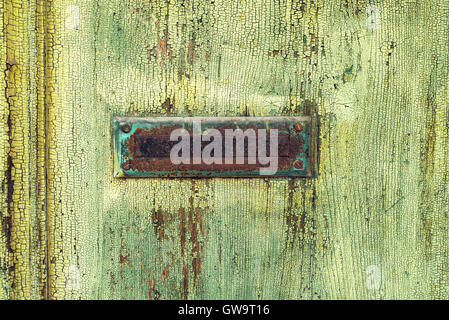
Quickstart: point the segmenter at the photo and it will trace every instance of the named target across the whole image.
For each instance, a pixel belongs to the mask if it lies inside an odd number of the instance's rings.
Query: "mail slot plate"
[[[295,117],[154,117],[150,118],[120,117],[113,118],[114,176],[119,178],[160,177],[185,178],[200,177],[309,177],[313,176],[314,147],[312,120],[309,116]],[[177,148],[175,153],[173,148]]]

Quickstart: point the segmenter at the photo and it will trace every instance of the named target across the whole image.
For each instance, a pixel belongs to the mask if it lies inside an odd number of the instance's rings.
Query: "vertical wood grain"
[[[449,4],[445,1],[333,1],[193,0],[179,1],[61,0],[29,2],[17,11],[18,16],[29,15],[22,28],[37,25],[38,34],[18,42],[29,43],[37,62],[27,61],[28,75],[8,69],[0,84],[10,92],[14,85],[24,89],[23,95],[3,97],[1,137],[2,141],[0,171],[4,173],[1,203],[2,221],[8,222],[11,217],[26,217],[2,225],[0,248],[0,297],[32,297],[31,291],[52,299],[102,298],[113,299],[447,299],[449,294],[448,265],[448,112]],[[312,111],[319,117],[319,177],[312,179],[116,179],[112,178],[111,117],[125,115],[148,116],[244,116],[299,115]],[[14,44],[26,33],[14,24],[4,26],[14,11],[7,1],[2,8],[2,60],[16,50],[24,57],[34,56]],[[30,273],[6,270],[26,252],[34,252],[26,270],[37,268],[39,276],[32,282]],[[8,114],[12,114],[13,127],[35,132],[25,137],[25,150],[13,142],[22,140],[22,132],[8,130]],[[13,197],[28,199],[19,207],[10,197],[10,181],[28,186],[22,191],[14,188]],[[10,233],[24,246],[7,253]],[[38,107],[18,108],[28,96]],[[33,164],[32,170],[16,172],[19,164]],[[34,226],[43,233],[30,237],[24,235]],[[8,154],[14,166],[13,176],[8,177]],[[27,283],[28,287],[10,287],[16,282]]]
[[[0,112],[1,120],[0,136],[2,145],[0,170],[1,178],[1,197],[0,216],[1,220],[0,247],[0,297],[16,299],[38,299],[44,295],[45,279],[45,231],[42,227],[42,222],[45,217],[45,213],[37,199],[45,198],[45,191],[38,186],[43,177],[44,162],[39,155],[45,149],[39,144],[40,136],[43,132],[43,121],[38,117],[43,107],[41,100],[43,96],[38,80],[43,64],[39,57],[40,51],[38,37],[44,33],[39,26],[39,22],[42,17],[41,12],[34,1],[3,1],[1,7],[1,66],[2,72],[1,87],[2,91]]]

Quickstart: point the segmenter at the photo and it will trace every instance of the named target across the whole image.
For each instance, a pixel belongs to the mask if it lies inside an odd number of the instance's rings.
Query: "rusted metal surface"
[[[225,138],[227,129],[235,130],[240,129],[244,132],[249,129],[255,130],[257,143],[264,142],[267,156],[271,156],[270,133],[274,128],[277,134],[276,168],[274,173],[267,176],[280,177],[309,177],[313,175],[314,143],[311,117],[306,116],[301,117],[244,117],[222,118],[203,117],[181,118],[150,118],[118,117],[113,119],[114,153],[114,177],[259,177],[268,175],[261,175],[260,169],[268,167],[267,163],[262,163],[258,157],[253,157],[251,162],[249,155],[249,139],[243,139],[243,153],[236,153],[237,146],[236,137],[232,140],[233,156],[232,165],[225,160]],[[195,134],[198,138],[197,143],[201,151],[211,142],[202,140],[202,135],[209,129],[216,129],[223,138],[221,145],[222,160],[207,165],[200,157],[194,155]],[[170,157],[172,149],[180,140],[171,141],[170,137],[176,129],[185,129],[184,134],[188,136],[190,162],[175,164]],[[201,124],[201,134],[194,130],[193,122]],[[260,130],[266,132],[266,139],[258,137]],[[255,154],[259,155],[260,144],[256,144]]]

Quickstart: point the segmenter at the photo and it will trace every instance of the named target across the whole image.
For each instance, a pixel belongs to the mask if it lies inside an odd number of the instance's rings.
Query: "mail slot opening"
[[[116,166],[116,177],[211,177],[215,176],[224,177],[240,176],[247,177],[264,175],[279,176],[307,176],[311,175],[310,117],[240,118],[195,118],[116,118],[114,134],[118,166]]]

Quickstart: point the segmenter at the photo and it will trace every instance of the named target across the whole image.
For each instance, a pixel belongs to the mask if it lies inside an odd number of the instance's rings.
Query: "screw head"
[[[130,124],[126,123],[122,125],[121,130],[125,133],[129,133],[131,130],[132,129]]]
[[[302,126],[301,122],[297,122],[294,127],[296,131],[300,132],[301,131],[303,130],[303,124]]]
[[[293,167],[296,169],[300,170],[303,169],[303,161],[299,159],[297,160],[293,163]]]
[[[131,167],[129,161],[122,164],[122,169],[125,170],[130,170]]]

